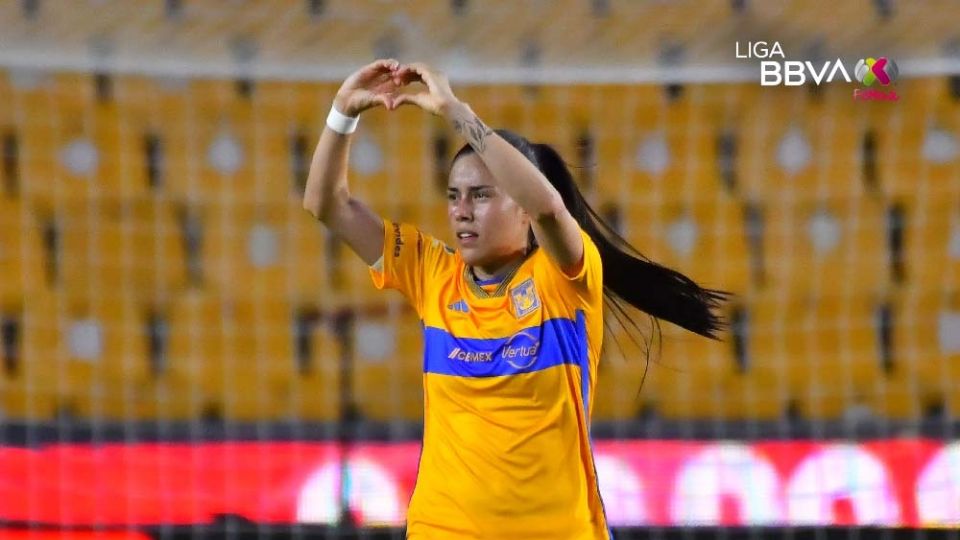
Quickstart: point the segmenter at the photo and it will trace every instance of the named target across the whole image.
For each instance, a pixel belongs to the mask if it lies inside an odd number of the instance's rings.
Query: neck
[[[526,250],[521,250],[511,254],[507,257],[479,265],[472,265],[471,269],[475,277],[479,280],[489,280],[495,278],[502,278],[524,259],[526,254]]]

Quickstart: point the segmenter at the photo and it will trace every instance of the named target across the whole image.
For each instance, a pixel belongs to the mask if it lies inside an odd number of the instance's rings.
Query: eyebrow
[[[468,192],[474,192],[495,187],[491,185],[481,185],[479,186],[472,186],[467,189]],[[454,187],[448,187],[446,192],[455,192],[459,193],[459,189]]]

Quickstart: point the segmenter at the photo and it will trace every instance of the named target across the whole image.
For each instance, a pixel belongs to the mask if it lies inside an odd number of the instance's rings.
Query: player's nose
[[[468,197],[459,198],[454,204],[453,213],[454,220],[458,222],[468,221],[472,221],[473,217],[473,210]]]

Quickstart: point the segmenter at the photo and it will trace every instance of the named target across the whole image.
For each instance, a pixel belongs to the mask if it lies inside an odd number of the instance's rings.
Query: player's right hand
[[[394,109],[394,100],[403,83],[396,76],[396,71],[400,65],[398,61],[393,59],[381,59],[365,66],[348,76],[338,91],[334,100],[334,104],[338,111],[344,115],[353,117],[368,109],[378,106],[383,106],[389,109]]]

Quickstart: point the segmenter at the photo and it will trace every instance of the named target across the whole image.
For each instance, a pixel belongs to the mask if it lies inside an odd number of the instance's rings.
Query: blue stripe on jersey
[[[577,322],[563,318],[545,320],[542,325],[519,330],[512,337],[485,339],[455,337],[445,330],[428,326],[424,326],[424,339],[425,345],[424,372],[465,377],[490,377],[533,372],[564,364],[579,365],[583,371],[588,364],[585,326],[580,313]]]
[[[587,418],[588,436],[590,424],[587,416],[589,399],[589,384],[590,380],[588,346],[585,315],[582,310],[576,310],[576,325],[575,330],[578,335],[580,361],[579,364],[581,371],[581,395],[586,420]]]

